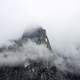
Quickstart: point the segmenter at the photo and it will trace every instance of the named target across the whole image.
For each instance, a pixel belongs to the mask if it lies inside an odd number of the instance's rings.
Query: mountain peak
[[[51,48],[49,40],[46,33],[46,30],[41,27],[33,29],[32,29],[28,31],[25,31],[21,37],[22,38],[20,38],[16,40],[12,40],[13,43],[15,43],[9,46],[6,46],[0,47],[0,52],[2,52],[6,50],[11,50],[9,51],[13,50],[16,50],[23,45],[23,44],[28,42],[28,40],[30,40],[35,43],[39,45],[43,44],[44,45],[50,50],[51,50]]]
[[[22,36],[21,40],[24,40],[25,41],[29,39],[38,44],[45,44],[47,48],[49,48],[51,51],[51,48],[49,40],[46,33],[46,30],[40,27],[38,28],[37,28],[33,30],[28,32],[24,32]]]

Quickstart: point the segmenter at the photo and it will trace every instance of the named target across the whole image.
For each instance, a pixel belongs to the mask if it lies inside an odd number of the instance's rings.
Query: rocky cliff
[[[4,46],[0,47],[0,52],[7,50],[16,50],[24,44],[28,42],[28,40],[30,40],[35,43],[39,45],[42,44],[46,46],[49,50],[51,50],[51,46],[48,38],[46,32],[46,30],[40,27],[38,28],[36,28],[30,31],[25,31],[21,37],[22,38],[20,38],[17,40],[11,40],[11,42],[15,43],[9,46]]]
[[[35,61],[30,61],[30,64],[27,66],[22,65],[12,66],[4,66],[4,65],[0,67],[0,80],[80,80],[80,76],[78,74],[78,76],[74,74],[67,72],[60,71],[55,65],[51,66],[52,67],[47,67],[47,66],[42,63],[44,62],[40,62],[36,63]],[[9,46],[5,46],[0,48],[0,52],[9,51],[15,51],[19,48],[23,46],[23,44],[27,43],[29,39],[30,40],[33,42],[34,42],[39,45],[43,44],[46,45],[47,49],[51,50],[50,51],[52,50],[50,45],[49,40],[46,34],[46,30],[45,30],[41,28],[38,28],[33,31],[29,32],[24,32],[21,38],[17,40],[13,40],[14,44],[13,44]]]

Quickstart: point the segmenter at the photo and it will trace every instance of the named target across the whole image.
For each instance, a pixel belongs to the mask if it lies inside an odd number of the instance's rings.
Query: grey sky
[[[59,42],[60,44],[64,41],[65,43],[67,38],[70,39],[66,41],[72,40],[72,41],[76,39],[77,41],[80,37],[80,0],[0,0],[0,43],[1,43],[7,40],[7,39],[15,37],[20,36],[21,32],[26,28],[28,28],[28,26],[26,25],[33,24],[37,24],[41,25],[40,24],[47,29],[48,33],[51,37],[50,38],[53,36],[52,40],[55,39],[55,41]]]

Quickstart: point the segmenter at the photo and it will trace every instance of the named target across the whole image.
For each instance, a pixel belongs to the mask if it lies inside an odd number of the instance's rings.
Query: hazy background
[[[57,56],[56,61],[55,59],[55,64],[60,68],[65,69],[69,71],[70,71],[70,69],[74,69],[72,71],[76,72],[75,71],[74,68],[79,69],[79,70],[75,70],[80,73],[80,4],[80,0],[0,0],[0,45],[7,42],[7,40],[13,39],[15,38],[19,38],[25,29],[31,28],[32,27],[31,25],[35,26],[36,25],[40,25],[47,30],[47,33],[52,47]],[[43,47],[41,48],[40,46],[39,51],[41,53],[38,53],[34,55],[35,51],[38,50],[38,45],[33,45],[33,44],[29,46],[29,47],[31,54],[29,57],[29,58],[33,58],[35,59],[35,55],[37,58],[37,55],[42,57],[43,59],[44,57],[44,52]],[[26,52],[24,48],[21,49],[23,49],[20,56],[20,53],[18,56],[12,53],[12,58],[11,55],[11,54],[8,53],[10,52],[6,52],[4,53],[9,54],[11,56],[9,57],[7,58],[9,62],[11,58],[11,61],[20,60],[21,57],[22,59],[23,62],[25,55],[22,58],[22,53],[29,53],[28,48],[28,46],[26,46],[24,47],[27,48]],[[3,63],[3,62],[7,61],[4,57],[3,59],[3,54],[0,55],[1,56],[0,58],[4,60],[0,61]],[[67,64],[68,62],[70,67],[66,67],[68,66]],[[65,57],[67,57],[65,62],[64,56]],[[47,54],[48,56],[47,52],[45,52]],[[31,55],[34,56],[32,57],[31,56]],[[44,50],[46,51],[48,50]],[[15,57],[17,56],[17,58]],[[20,57],[18,57],[19,55]],[[14,58],[13,56],[14,55]]]
[[[80,0],[0,0],[0,43],[4,43],[6,40],[11,39],[16,37],[17,39],[20,36],[25,29],[29,28],[29,25],[40,25],[47,29],[47,32],[51,42],[51,44],[56,45],[57,43],[58,47],[63,45],[64,44],[69,44],[73,42],[73,43],[75,42],[79,42],[80,36]]]

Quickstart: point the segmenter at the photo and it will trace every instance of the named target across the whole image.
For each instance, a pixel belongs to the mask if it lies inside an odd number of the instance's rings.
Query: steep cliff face
[[[46,30],[40,27],[38,28],[36,28],[30,31],[28,31],[24,32],[22,36],[20,36],[22,37],[17,40],[12,40],[13,43],[15,43],[9,46],[4,46],[0,47],[0,52],[7,50],[11,50],[9,51],[14,50],[16,50],[24,44],[28,42],[28,40],[29,40],[39,45],[42,44],[46,46],[49,50],[51,50],[51,46],[48,38],[46,32]]]
[[[3,66],[5,65],[1,66],[0,67],[0,80],[80,80],[80,76],[72,73],[66,72],[64,70],[64,72],[58,69],[55,65],[51,66],[47,67],[49,66],[44,65],[42,61],[41,62],[39,61],[40,62],[33,61],[31,60],[29,65],[25,66],[27,65],[23,65],[25,64],[14,66],[16,65],[12,66],[7,66],[9,65]],[[41,28],[38,28],[34,30],[29,32],[24,32],[22,36],[22,37],[17,40],[13,40],[14,44],[13,44],[9,46],[4,46],[0,48],[0,52],[2,53],[3,51],[3,53],[7,51],[13,52],[13,50],[16,54],[16,52],[19,48],[22,49],[23,45],[23,44],[27,44],[28,42],[28,40],[30,40],[35,43],[39,45],[43,44],[44,45],[51,51],[52,51],[48,38],[46,34],[46,30],[45,30]],[[7,58],[7,55],[4,56]]]
[[[46,33],[46,30],[40,27],[41,28],[38,28],[34,31],[30,32],[32,33],[25,32],[22,37],[21,40],[25,40],[29,39],[38,44],[42,44],[47,45],[45,46],[51,50],[51,48],[49,40]]]
[[[51,48],[49,40],[46,33],[46,30],[40,27],[41,28],[32,29],[34,30],[24,32],[22,36],[19,40],[14,40],[15,43],[20,46],[24,43],[25,43],[29,40],[33,41],[31,42],[35,42],[35,43],[40,45],[41,44],[45,45],[47,48],[51,50]]]
[[[36,62],[31,60],[30,62],[29,60],[30,64],[30,65],[27,66],[23,64],[24,65],[20,65],[14,66],[16,65],[12,66],[10,66],[6,65],[6,67],[4,63],[4,65],[0,67],[0,80],[42,80],[45,74],[45,80],[46,78],[45,72],[47,69],[48,73],[49,71],[47,67],[48,66],[43,65],[43,62],[36,63]],[[16,40],[10,40],[14,43],[8,46],[3,46],[0,48],[0,52],[1,54],[7,52],[7,51],[10,52],[15,52],[15,54],[18,49],[22,49],[22,48],[24,44],[28,44],[28,41],[32,41],[32,42],[37,44],[35,45],[44,45],[44,47],[45,47],[49,50],[51,51],[52,50],[50,45],[49,40],[46,33],[46,30],[40,27],[41,28],[37,28],[33,30],[24,32],[22,36],[20,36],[22,37]],[[7,55],[3,56],[6,58],[9,56]],[[44,75],[43,73],[44,71]],[[46,73],[47,75],[47,72]]]

